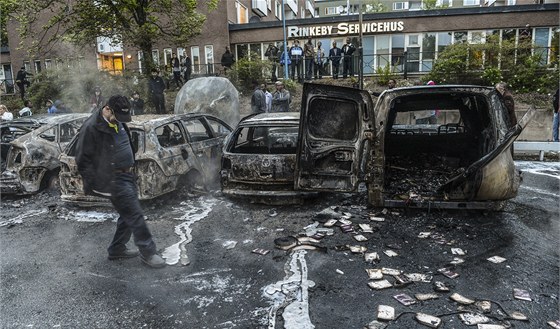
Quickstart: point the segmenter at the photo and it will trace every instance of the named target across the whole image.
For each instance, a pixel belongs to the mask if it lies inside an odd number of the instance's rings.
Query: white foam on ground
[[[560,179],[560,164],[559,162],[525,161],[516,161],[515,165],[520,171],[527,172],[538,175],[542,175],[558,179]]]
[[[205,218],[209,214],[216,202],[216,200],[209,200],[200,199],[196,200],[192,200],[181,202],[180,207],[175,209],[175,212],[184,213],[180,216],[173,219],[181,221],[183,222],[176,226],[174,230],[180,239],[178,242],[166,248],[162,254],[163,257],[168,265],[174,265],[178,263],[181,258],[188,261],[188,257],[186,253],[185,245],[192,241],[192,230],[191,225]]]
[[[117,220],[118,215],[114,213],[95,211],[79,210],[81,211],[70,211],[64,215],[59,215],[59,218],[67,220],[73,220],[79,222],[103,222],[107,220]]]
[[[555,198],[558,197],[558,191],[554,192],[549,191],[537,188],[529,187],[530,186],[521,185],[520,188],[526,190],[528,190],[534,192],[538,194],[541,194],[553,197]]]
[[[276,315],[281,308],[284,308],[282,315],[285,329],[311,329],[316,327],[311,322],[309,315],[309,302],[308,289],[316,284],[312,281],[307,279],[308,275],[307,266],[305,258],[306,250],[299,250],[292,253],[290,261],[284,265],[286,276],[283,280],[267,286],[263,290],[263,295],[271,300],[271,305],[268,312],[268,329],[274,329],[276,322]]]
[[[38,210],[32,210],[17,216],[11,219],[9,219],[5,221],[0,221],[0,227],[7,226],[11,224],[20,224],[24,221],[22,220],[31,217],[41,215],[48,212],[48,210],[46,209],[42,209]]]

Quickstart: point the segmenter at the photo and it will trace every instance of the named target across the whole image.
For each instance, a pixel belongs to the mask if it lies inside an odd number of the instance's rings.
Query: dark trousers
[[[162,94],[154,93],[156,94],[152,94],[152,102],[154,105],[157,114],[164,114],[166,113],[165,104],[165,99],[163,93]]]
[[[272,76],[271,80],[272,82],[276,82],[277,80],[277,75],[276,71],[277,69],[277,63],[273,61],[272,64]]]
[[[338,79],[339,69],[339,63],[335,64],[333,63],[332,67],[333,71],[332,73],[333,79]]]
[[[185,83],[190,80],[191,72],[190,70],[186,70],[184,73],[184,75]]]
[[[315,79],[319,78],[320,79],[322,78],[323,74],[323,69],[324,67],[322,63],[315,63],[314,66],[315,69],[314,72]]]
[[[24,101],[25,95],[25,83],[23,82],[16,82],[17,85],[19,89],[22,101],[23,99]]]
[[[314,66],[313,62],[313,58],[306,58],[305,61],[305,68],[306,72],[305,77],[306,80],[311,80],[313,72],[313,66]]]
[[[294,82],[296,80],[295,75],[297,69],[297,79],[298,81],[302,81],[303,79],[302,75],[301,77],[302,67],[302,62],[300,61],[292,61],[291,68],[291,78]]]
[[[353,68],[352,57],[345,57],[343,61],[343,78],[346,78],[348,74],[350,77],[354,76],[353,72]]]
[[[174,82],[177,88],[180,88],[182,86],[183,82],[182,83],[181,72],[179,71],[173,71]]]
[[[108,249],[109,254],[117,254],[126,250],[126,244],[130,239],[133,234],[135,244],[143,256],[150,256],[156,253],[156,245],[148,228],[144,219],[143,211],[140,204],[134,174],[132,173],[115,173],[111,186],[111,202],[119,214],[116,231],[113,239]]]

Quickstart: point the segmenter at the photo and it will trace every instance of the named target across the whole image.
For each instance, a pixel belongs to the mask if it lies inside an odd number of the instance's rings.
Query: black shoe
[[[162,268],[166,266],[165,260],[160,256],[157,254],[155,254],[150,256],[146,256],[142,255],[141,258],[142,262],[148,266],[149,266],[153,268]]]
[[[122,252],[114,254],[110,254],[108,255],[108,259],[111,260],[124,259],[137,257],[139,254],[139,252],[137,251],[126,249]]]

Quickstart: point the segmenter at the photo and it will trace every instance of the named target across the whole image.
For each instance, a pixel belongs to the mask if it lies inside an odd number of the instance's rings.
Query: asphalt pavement
[[[457,211],[420,211],[368,208],[364,195],[327,194],[298,206],[268,206],[227,199],[218,193],[196,196],[179,193],[143,203],[158,249],[169,265],[162,269],[150,269],[137,259],[107,261],[106,248],[114,233],[116,214],[111,208],[80,208],[61,203],[57,191],[46,191],[34,196],[21,198],[3,197],[0,207],[1,279],[0,327],[5,328],[290,328],[428,328],[441,320],[440,328],[471,328],[469,321],[515,328],[551,328],[548,321],[559,321],[560,163],[517,162],[516,166],[525,173],[518,197],[508,201],[503,212]],[[420,324],[418,313],[433,316],[432,323]],[[287,251],[275,247],[278,238],[294,248]]]

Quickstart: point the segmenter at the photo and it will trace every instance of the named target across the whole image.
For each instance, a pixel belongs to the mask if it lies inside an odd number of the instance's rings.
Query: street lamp
[[[288,66],[287,62],[288,62],[287,58],[288,54],[287,47],[286,28],[285,15],[285,0],[282,0],[282,17],[283,37],[283,49],[284,55],[283,53],[284,63],[284,79],[286,80],[288,77]]]

